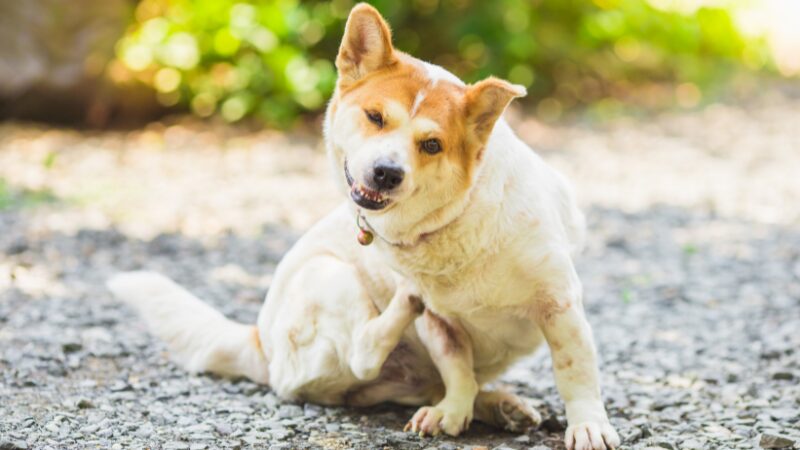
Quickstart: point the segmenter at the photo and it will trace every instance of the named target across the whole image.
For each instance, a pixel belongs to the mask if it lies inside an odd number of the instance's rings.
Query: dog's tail
[[[165,276],[152,272],[128,272],[115,275],[106,284],[113,294],[135,308],[144,318],[152,333],[168,343],[172,359],[185,369],[192,372],[208,372],[231,377],[243,376],[259,383],[268,384],[268,363],[262,348],[257,328],[231,321]]]

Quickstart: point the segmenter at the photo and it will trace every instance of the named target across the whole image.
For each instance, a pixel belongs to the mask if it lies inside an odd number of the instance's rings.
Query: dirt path
[[[280,256],[305,229],[340,201],[316,138],[208,126],[189,121],[128,132],[85,133],[16,124],[0,125],[0,233],[0,448],[144,447],[159,448],[382,448],[457,448],[473,445],[560,449],[564,409],[555,392],[547,352],[527,358],[501,379],[512,390],[532,398],[548,419],[542,429],[520,437],[475,426],[463,439],[421,439],[399,431],[413,410],[389,406],[364,411],[280,403],[266,387],[186,374],[166,361],[163,346],[148,336],[141,322],[106,294],[101,282],[116,270],[146,267],[167,273],[230,316],[252,323]],[[775,92],[754,103],[737,106],[714,105],[703,110],[594,126],[551,127],[527,118],[512,118],[522,136],[574,181],[590,221],[590,243],[579,267],[603,365],[604,391],[613,420],[629,448],[754,448],[763,434],[781,435],[800,445],[800,167],[800,96]]]

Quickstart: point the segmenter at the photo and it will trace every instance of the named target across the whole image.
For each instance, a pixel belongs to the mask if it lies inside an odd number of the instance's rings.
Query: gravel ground
[[[151,338],[130,310],[111,299],[101,284],[115,270],[146,268],[165,272],[233,318],[253,323],[277,261],[301,232],[338,202],[316,137],[220,127],[182,119],[129,132],[88,133],[23,124],[0,124],[0,206],[0,354],[0,449],[11,448],[441,448],[562,448],[563,407],[556,393],[546,350],[524,360],[505,374],[499,384],[532,399],[547,420],[539,430],[518,436],[475,425],[464,437],[424,439],[400,431],[414,410],[390,405],[363,410],[282,403],[264,385],[186,374],[168,361],[163,345]],[[523,117],[513,117],[523,136],[575,181],[588,213],[591,240],[579,267],[602,362],[604,393],[611,418],[629,449],[800,448],[800,137],[797,131],[800,95],[779,90],[747,105],[713,105],[702,110],[595,125],[551,126]]]

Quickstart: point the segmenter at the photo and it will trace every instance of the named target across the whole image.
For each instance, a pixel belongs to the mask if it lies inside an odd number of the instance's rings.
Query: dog
[[[173,358],[185,369],[251,379],[268,385],[284,399],[331,405],[367,406],[383,402],[420,406],[405,428],[424,435],[460,435],[474,419],[517,432],[541,423],[540,415],[515,394],[482,388],[518,359],[546,342],[551,351],[556,384],[565,404],[568,425],[565,438],[567,449],[604,449],[618,447],[621,441],[609,421],[600,394],[596,351],[582,305],[582,287],[572,262],[584,239],[584,220],[566,180],[547,165],[515,135],[502,116],[512,99],[526,95],[524,88],[493,77],[468,85],[443,68],[418,60],[392,47],[390,28],[376,9],[363,3],[351,9],[336,62],[338,82],[324,119],[325,143],[334,174],[347,200],[300,238],[279,264],[255,327],[231,321],[165,277],[151,272],[121,273],[108,282],[111,291],[140,311],[154,334],[167,342]]]

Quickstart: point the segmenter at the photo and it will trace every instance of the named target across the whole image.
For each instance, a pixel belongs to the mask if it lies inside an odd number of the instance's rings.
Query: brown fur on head
[[[481,159],[481,153],[497,121],[512,99],[526,94],[524,88],[492,77],[471,85],[466,85],[446,70],[419,60],[397,50],[391,44],[391,30],[376,9],[366,4],[359,4],[350,12],[336,63],[339,75],[336,91],[326,118],[326,135],[335,169],[343,174],[354,202],[365,209],[379,210],[402,209],[407,217],[408,209],[414,209],[416,216],[424,215],[444,206],[466,192],[474,180],[474,173]],[[389,188],[375,181],[385,166],[401,174],[402,182]]]

